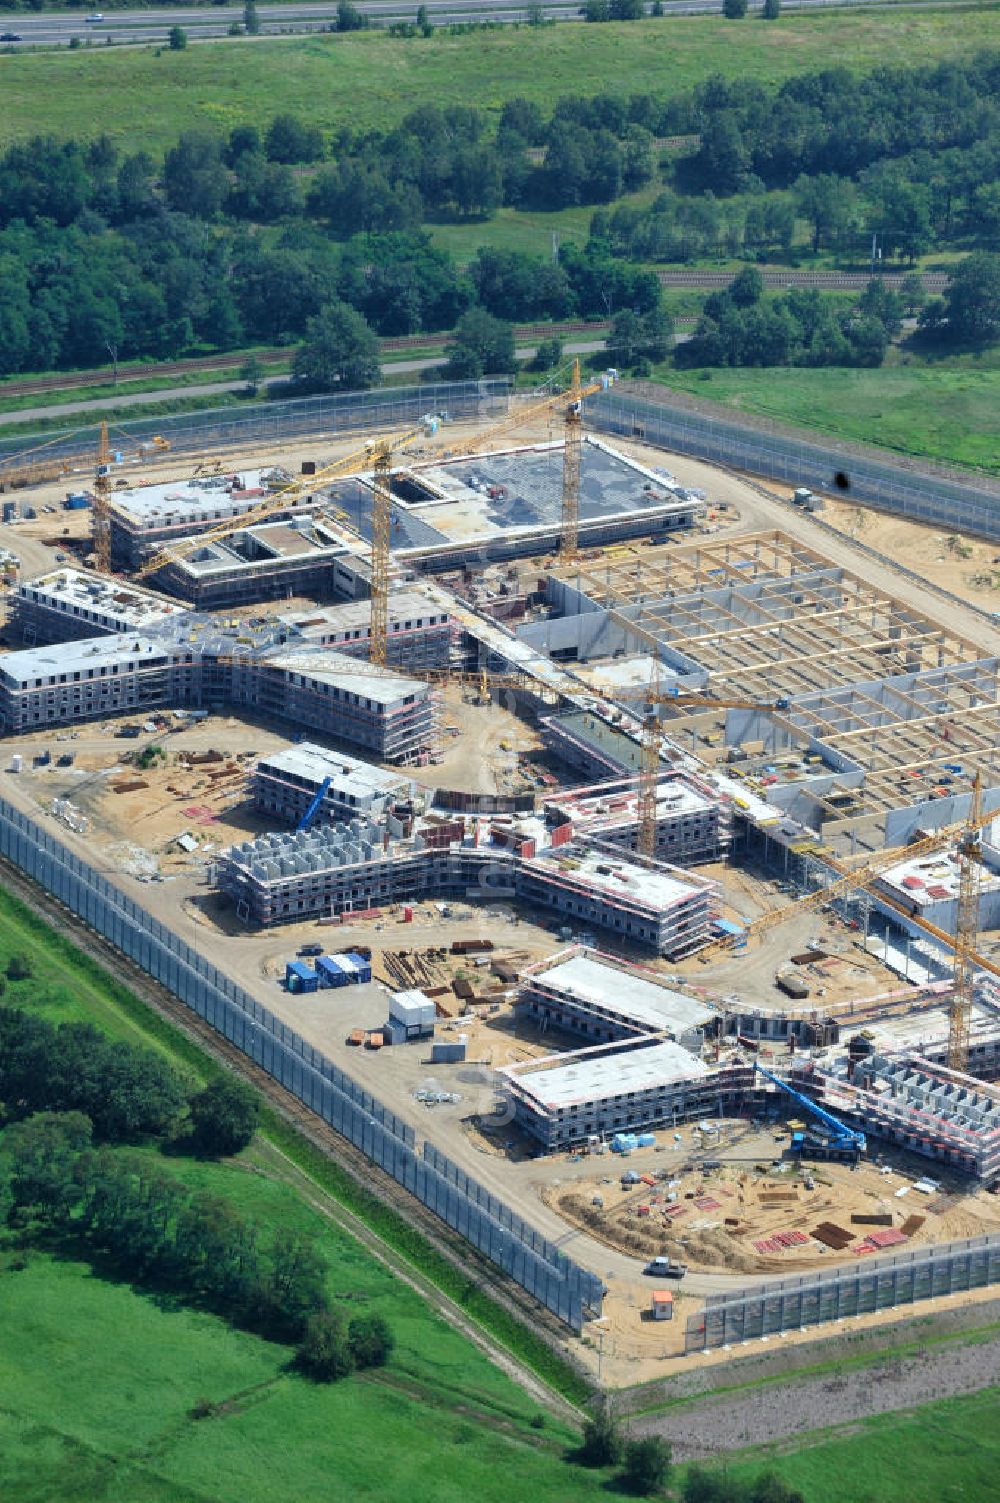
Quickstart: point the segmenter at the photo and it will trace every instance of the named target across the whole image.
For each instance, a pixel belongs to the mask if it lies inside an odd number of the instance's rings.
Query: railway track
[[[870,273],[844,273],[835,271],[761,270],[763,285],[769,288],[812,288],[830,291],[863,291],[871,279]],[[657,275],[662,287],[710,288],[727,288],[736,273],[729,271],[674,271],[660,270]],[[948,275],[943,273],[922,273],[922,279],[925,290],[930,293],[942,293],[948,285]],[[905,273],[882,273],[882,280],[890,287],[897,287],[902,281]]]
[[[155,364],[134,363],[117,367],[102,367],[81,371],[0,381],[0,397],[29,395],[151,379],[171,379],[194,375],[208,375],[232,370],[243,361],[239,353],[221,356],[199,357]],[[870,280],[870,273],[768,269],[760,272],[765,288],[812,288],[830,291],[862,291]],[[606,333],[610,325],[607,320],[591,322],[580,320],[556,324],[536,322],[514,326],[514,341],[523,344],[549,338],[569,338]],[[695,270],[657,270],[657,277],[663,287],[710,291],[726,287],[733,280],[734,271]],[[382,355],[444,347],[452,337],[452,330],[392,337],[379,340]],[[287,363],[293,351],[287,346],[259,350],[256,357],[263,367]],[[926,292],[933,294],[944,293],[949,281],[946,273],[930,272],[921,274]],[[899,286],[905,273],[882,273],[882,278],[889,287]]]
[[[202,357],[153,364],[137,363],[117,366],[117,385],[152,379],[158,380],[230,371],[242,364],[242,357],[238,354]],[[78,389],[115,383],[114,367],[100,367],[88,370],[3,380],[0,384],[0,397],[39,394],[52,391]],[[608,329],[607,322],[570,321],[558,324],[532,323],[514,326],[514,339],[521,343],[553,337],[567,338],[586,333],[600,334]],[[403,353],[419,349],[444,347],[452,337],[452,330],[382,339],[379,346],[382,353]],[[256,357],[263,367],[288,362],[294,352],[292,347],[286,346],[257,351]]]
[[[554,1317],[400,1185],[176,997],[8,860],[0,858],[0,870],[5,888],[58,929],[69,932],[72,942],[137,994],[141,1000],[219,1062],[252,1083],[276,1113],[314,1147],[337,1164],[362,1189],[389,1206],[459,1272],[465,1280],[504,1308],[552,1347],[561,1360],[567,1360],[561,1345],[563,1330]],[[430,1303],[519,1385],[563,1418],[577,1425],[587,1416],[480,1326],[456,1303],[364,1221],[341,1204],[275,1147],[276,1151],[310,1187],[314,1205],[321,1209],[316,1196],[336,1206],[335,1219]]]

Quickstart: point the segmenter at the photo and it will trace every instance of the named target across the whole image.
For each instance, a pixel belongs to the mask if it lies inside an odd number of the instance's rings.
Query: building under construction
[[[497,1086],[518,1124],[549,1151],[643,1129],[671,1127],[685,1121],[720,1115],[741,1115],[755,1099],[753,1066],[730,1066],[714,1070],[677,1043],[655,1034],[589,1046],[572,1052],[528,1060],[497,1071]]]
[[[200,533],[249,512],[290,478],[277,471],[244,470],[193,476],[187,480],[120,488],[109,497],[110,556],[112,565],[128,570],[137,569],[155,552],[189,536]],[[306,498],[300,498],[298,504],[304,507]]]
[[[95,573],[64,567],[19,584],[12,598],[11,622],[13,631],[25,644],[37,645],[90,637],[100,633],[110,634],[146,631],[182,614],[185,608],[150,590]]]
[[[676,956],[695,950],[708,939],[717,898],[716,884],[655,862],[641,867],[587,848],[565,847],[556,852],[527,853],[512,848],[484,846],[456,833],[447,845],[435,840],[439,831],[418,822],[406,839],[394,838],[386,823],[359,820],[298,833],[268,835],[225,851],[215,865],[216,888],[231,899],[241,919],[255,927],[369,909],[391,903],[438,897],[488,902],[516,900],[565,918],[568,930],[598,928],[654,953]]]
[[[390,547],[402,564],[431,572],[556,551],[561,537],[565,445],[558,441],[392,465],[391,481]],[[703,503],[700,497],[683,489],[667,472],[649,469],[601,440],[587,436],[581,445],[579,485],[579,538],[581,546],[592,547],[652,534],[682,532],[692,526]],[[333,481],[328,493],[333,513],[364,538],[371,535],[372,475],[366,472]]]
[[[345,654],[306,639],[293,624],[268,619],[230,624],[186,613],[169,617],[156,629],[93,637],[8,653],[0,661],[0,725],[8,735],[134,712],[139,714],[162,709],[238,706],[298,729],[308,728],[361,747],[377,761],[414,762],[426,759],[436,742],[436,698],[427,683],[391,670],[362,665]]]
[[[612,1042],[654,1033],[668,1035],[691,1053],[699,1054],[709,1026],[718,1014],[699,999],[665,986],[659,976],[616,961],[613,957],[580,949],[527,968],[520,989],[518,1008],[544,1028],[552,1027],[582,1035],[594,1042]]]
[[[313,819],[317,825],[329,820],[379,819],[397,804],[408,804],[414,792],[414,782],[398,774],[323,747],[303,742],[261,758],[253,774],[253,800],[258,812],[272,816],[284,823],[299,823],[321,794]]]
[[[678,750],[733,769],[747,797],[764,794],[777,823],[783,814],[844,852],[905,842],[911,832],[957,818],[979,769],[987,802],[1000,784],[1000,702],[997,665],[951,627],[868,583],[785,533],[767,532],[627,554],[606,563],[584,562],[550,577],[546,590],[551,616],[518,629],[521,642],[573,668],[604,700],[638,702],[631,662],[642,667],[641,682],[649,683],[654,660],[658,690],[704,694],[708,708],[660,709],[664,731]],[[638,771],[640,756],[635,734],[596,705],[553,716],[545,725],[550,744],[592,776]],[[711,701],[739,703],[712,713]]]
[[[319,600],[354,600],[369,595],[370,565],[347,546],[341,532],[332,527],[320,513],[308,512],[279,521],[267,521],[231,532],[227,537],[199,543],[183,537],[177,545],[177,556],[170,558],[154,575],[157,587],[201,610],[220,610],[269,601],[303,597]]]
[[[412,671],[446,669],[449,664],[456,627],[448,608],[431,585],[425,588],[419,585],[411,588],[402,587],[393,591],[389,598],[386,628],[386,660],[388,664]],[[296,639],[313,646],[326,648],[355,657],[368,658],[371,650],[371,608],[368,602],[360,600],[281,616],[279,620],[295,633]]]
[[[839,1112],[862,1124],[868,1133],[949,1166],[986,1183],[1000,1178],[1000,1087],[964,1073],[951,1070],[943,1063],[904,1051],[893,1055],[868,1055],[857,1061],[848,1080],[827,1073],[818,1065],[801,1077],[809,1093],[832,1111]]]
[[[725,856],[732,844],[732,803],[695,773],[665,770],[658,775],[656,787],[656,856],[663,860],[686,865],[719,860]],[[546,820],[555,826],[569,824],[576,837],[586,836],[634,851],[636,845],[639,816],[639,793],[636,779],[612,779],[589,786],[562,791],[545,799]]]

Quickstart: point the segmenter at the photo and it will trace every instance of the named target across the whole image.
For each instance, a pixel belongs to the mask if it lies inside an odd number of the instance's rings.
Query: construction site
[[[568,1239],[587,1289],[581,1319],[612,1330],[621,1373],[717,1346],[702,1310],[756,1282],[944,1251],[1000,1232],[1000,705],[1000,634],[992,614],[857,547],[805,493],[760,484],[643,442],[586,432],[588,410],[616,379],[609,371],[585,386],[576,369],[565,390],[514,400],[487,422],[430,411],[401,432],[214,458],[184,471],[166,450],[142,456],[148,484],[117,483],[128,462],[104,432],[87,481],[36,483],[0,529],[11,564],[0,671],[5,800],[98,873],[114,879],[174,941],[204,955],[402,1136],[448,1161],[554,1249]],[[992,1251],[983,1276],[947,1284],[950,1299],[994,1283]]]

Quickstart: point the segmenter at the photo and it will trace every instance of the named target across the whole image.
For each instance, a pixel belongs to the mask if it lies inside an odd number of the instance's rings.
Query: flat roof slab
[[[584,1004],[593,1003],[610,1010],[653,1031],[664,1030],[676,1033],[683,1033],[702,1026],[714,1017],[714,1012],[698,999],[662,986],[639,974],[607,964],[589,955],[576,955],[545,971],[535,972],[531,979],[562,992],[568,997]]]
[[[700,1060],[671,1040],[601,1055],[589,1050],[567,1056],[564,1064],[548,1068],[521,1067],[513,1077],[522,1092],[532,1097],[544,1111],[560,1111],[576,1105],[653,1090],[674,1081],[707,1076],[710,1072]]]

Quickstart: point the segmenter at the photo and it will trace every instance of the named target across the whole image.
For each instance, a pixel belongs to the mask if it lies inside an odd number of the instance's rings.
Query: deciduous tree
[[[315,391],[363,389],[378,384],[381,378],[378,339],[362,315],[342,302],[330,302],[308,321],[305,340],[296,353],[293,366],[295,380]]]

